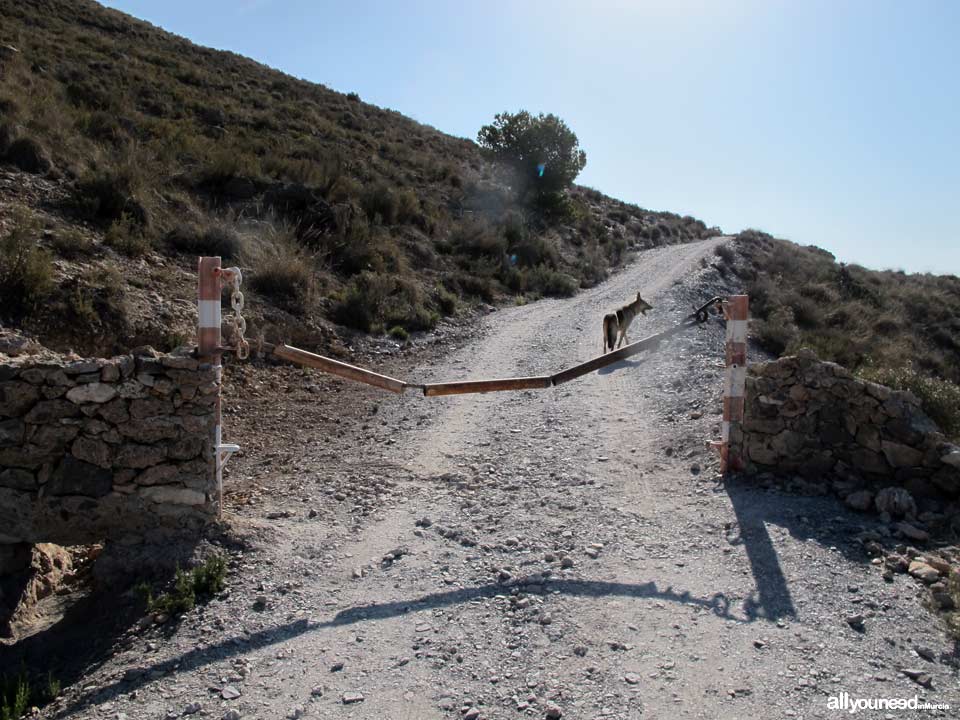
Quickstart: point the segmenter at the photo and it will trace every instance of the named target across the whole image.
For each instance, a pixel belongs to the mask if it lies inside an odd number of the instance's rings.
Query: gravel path
[[[619,365],[550,390],[443,398],[393,397],[291,369],[241,372],[231,420],[245,452],[230,469],[232,516],[259,539],[256,548],[233,556],[228,592],[171,625],[133,630],[114,653],[50,709],[59,717],[300,717],[421,719],[438,718],[829,718],[828,696],[922,698],[959,707],[956,650],[922,607],[918,585],[906,575],[885,583],[856,538],[873,522],[828,498],[791,496],[745,484],[719,484],[708,440],[718,436],[723,328],[714,321]],[[474,342],[409,369],[394,360],[400,377],[446,380],[552,372],[600,353],[600,317],[640,291],[655,309],[631,328],[632,341],[672,325],[723,284],[708,264],[720,239],[650,251],[606,283],[569,300],[550,300],[491,313]],[[921,669],[933,684],[924,688],[903,671]],[[863,712],[856,717],[898,717],[916,711]],[[862,632],[846,621],[855,614],[863,617]],[[321,419],[332,432],[316,433]]]

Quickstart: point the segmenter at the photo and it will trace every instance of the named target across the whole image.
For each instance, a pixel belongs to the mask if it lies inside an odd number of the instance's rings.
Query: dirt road
[[[712,323],[671,341],[655,352],[554,389],[441,399],[385,396],[291,370],[274,382],[254,373],[244,377],[249,397],[273,397],[272,404],[240,397],[230,420],[246,450],[229,477],[234,516],[270,518],[261,546],[233,560],[229,592],[184,618],[175,631],[160,626],[137,634],[53,709],[62,717],[171,718],[196,713],[210,717],[434,718],[831,718],[828,696],[923,698],[959,707],[955,649],[931,622],[913,580],[903,575],[886,584],[855,539],[873,520],[849,512],[833,499],[791,496],[753,486],[718,483],[708,440],[718,436],[723,327]],[[668,327],[722,286],[716,271],[704,268],[719,240],[649,251],[610,281],[569,300],[550,300],[489,314],[478,338],[429,365],[397,369],[404,377],[443,380],[551,372],[596,355],[601,349],[599,317],[640,291],[655,309],[631,329],[631,340]],[[319,416],[343,424],[322,438],[311,428]],[[921,669],[931,677],[930,689],[907,678],[902,669]],[[853,615],[863,616],[863,633],[846,622]]]

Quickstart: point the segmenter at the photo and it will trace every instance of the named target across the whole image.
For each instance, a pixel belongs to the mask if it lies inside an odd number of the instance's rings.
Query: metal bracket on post
[[[223,468],[230,455],[239,450],[239,445],[222,443],[222,418],[221,391],[218,387],[222,384],[221,309],[222,280],[225,275],[231,283],[237,285],[233,281],[234,274],[239,278],[239,270],[235,274],[233,269],[222,270],[220,257],[200,257],[198,267],[198,355],[211,363],[215,371],[218,388],[214,409],[215,425],[212,450],[214,458],[217,489],[218,517],[222,517],[223,509],[223,483],[222,478]],[[239,308],[242,309],[242,295]]]

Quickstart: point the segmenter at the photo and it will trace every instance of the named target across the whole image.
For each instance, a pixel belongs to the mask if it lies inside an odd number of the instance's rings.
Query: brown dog
[[[605,354],[608,349],[612,351],[621,345],[627,340],[627,329],[638,313],[644,314],[653,307],[643,299],[638,291],[636,300],[603,317],[603,350]]]

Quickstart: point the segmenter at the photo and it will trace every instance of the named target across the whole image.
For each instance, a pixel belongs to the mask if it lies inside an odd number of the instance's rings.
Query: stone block
[[[60,419],[76,417],[80,415],[80,410],[76,405],[66,400],[44,400],[39,402],[28,412],[24,418],[26,422],[34,424],[48,424]]]
[[[876,426],[866,424],[862,424],[859,429],[856,436],[856,442],[863,447],[873,452],[880,452],[882,446],[880,432]]]
[[[778,415],[771,418],[766,417],[756,414],[747,413],[744,418],[743,427],[746,432],[754,432],[762,434],[771,435],[778,433],[785,429],[785,421]]]
[[[98,382],[95,382],[84,385],[80,385],[69,390],[66,396],[69,401],[79,404],[93,403],[98,404],[103,404],[115,398],[118,392],[116,387],[109,384]]]
[[[804,446],[804,437],[798,433],[788,429],[770,438],[770,446],[774,451],[783,456],[791,456],[797,454]]]
[[[108,468],[112,467],[113,461],[113,448],[102,440],[83,436],[81,436],[74,441],[70,451],[74,457],[102,468]]]
[[[177,440],[181,434],[181,423],[178,417],[155,417],[142,420],[132,421],[119,426],[120,433],[126,437],[145,443],[154,443],[163,440]]]
[[[126,423],[130,418],[127,402],[121,398],[117,398],[100,406],[98,410],[98,415],[108,422],[115,424]]]
[[[120,447],[115,454],[114,461],[115,467],[123,468],[142,469],[155,465],[163,461],[166,455],[164,448],[151,445],[128,444]]]
[[[111,491],[113,482],[113,473],[109,471],[78,459],[68,454],[61,461],[46,486],[46,493],[56,496],[69,495],[81,495],[94,498],[99,498],[105,496]]]
[[[48,453],[60,455],[79,433],[80,428],[76,425],[34,425],[31,429],[28,439],[30,443]]]
[[[878,453],[862,447],[854,449],[850,454],[849,463],[856,469],[865,472],[875,474],[884,475],[890,473],[890,468],[883,457]]]
[[[189,460],[197,457],[202,454],[204,450],[208,445],[208,439],[204,437],[194,435],[185,437],[169,445],[167,449],[167,454],[169,458],[176,460]],[[211,447],[213,443],[209,443]]]
[[[100,360],[83,360],[81,361],[71,362],[64,366],[63,371],[67,376],[99,372],[104,361]]]
[[[57,386],[45,386],[40,388],[41,396],[46,400],[62,398],[66,393],[68,389],[67,387]]]
[[[893,468],[901,468],[922,466],[924,457],[923,452],[907,445],[895,442],[885,440],[881,442],[882,451],[888,462]]]
[[[0,417],[15,417],[24,415],[40,397],[39,389],[28,383],[17,380],[0,383]]]
[[[206,494],[197,490],[167,485],[140,488],[137,493],[146,500],[162,505],[204,506],[207,502]]]
[[[37,489],[37,483],[35,475],[29,471],[17,468],[8,468],[0,472],[0,487],[12,488],[13,489],[31,491]]]
[[[20,445],[24,440],[26,427],[22,420],[13,417],[12,419],[0,421],[0,448],[16,446]]]
[[[96,372],[98,373],[83,374],[72,377],[76,385],[99,383],[101,380],[101,372]]]
[[[0,448],[0,467],[15,467],[36,470],[40,468],[43,463],[51,459],[50,454],[43,449],[30,444],[26,444],[18,447]]]
[[[117,393],[119,397],[126,399],[131,399],[143,397],[146,395],[146,390],[143,384],[134,379],[135,380],[129,380],[117,386]]]
[[[155,398],[147,398],[143,399],[135,399],[130,402],[129,411],[131,416],[135,419],[140,419],[151,418],[164,415],[169,415],[171,412],[171,405],[169,402]]]
[[[163,375],[165,371],[160,357],[148,357],[138,356],[136,359],[136,372],[139,376],[141,374],[152,375]]]
[[[45,381],[47,385],[52,386],[68,387],[73,385],[73,381],[64,373],[62,369],[57,369],[47,373]]]
[[[196,359],[186,356],[169,355],[161,358],[161,362],[164,367],[172,369],[196,371],[200,363]]]
[[[29,368],[21,371],[19,377],[22,380],[31,384],[38,385],[43,384],[46,380],[46,372],[39,368]]]
[[[179,466],[171,464],[159,464],[145,470],[138,475],[135,480],[136,484],[142,486],[148,486],[168,484],[178,482]]]
[[[780,459],[780,455],[762,442],[751,440],[745,444],[746,453],[750,460],[760,465],[772,466],[777,465]]]

